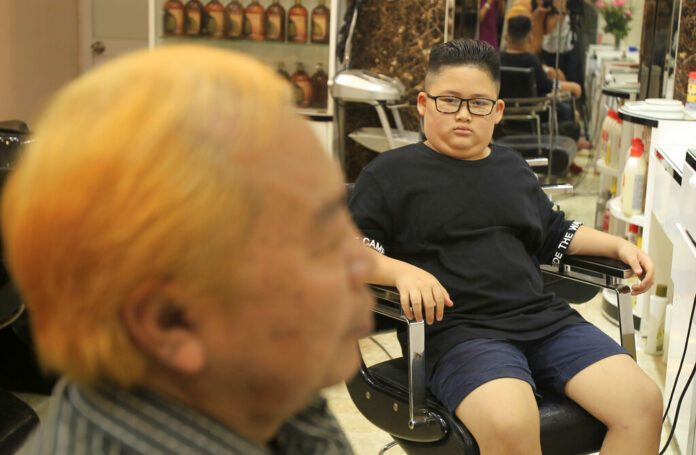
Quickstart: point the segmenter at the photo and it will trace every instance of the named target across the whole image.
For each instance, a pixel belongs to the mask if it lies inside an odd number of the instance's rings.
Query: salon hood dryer
[[[405,130],[398,109],[407,105],[401,102],[405,94],[405,88],[401,82],[393,78],[365,70],[357,69],[348,69],[338,73],[330,83],[330,90],[334,99],[349,102],[367,103],[373,106],[377,112],[382,127],[363,127],[349,134],[349,137],[370,150],[380,152],[419,141],[420,137],[419,132]],[[396,128],[391,128],[386,109],[390,109]]]
[[[343,139],[345,135],[345,114],[343,106],[345,102],[365,103],[373,106],[377,112],[381,127],[363,127],[348,134],[349,137],[365,147],[376,152],[380,152],[420,141],[420,132],[405,130],[398,109],[407,106],[403,101],[406,91],[404,85],[397,79],[366,70],[350,68],[352,39],[358,15],[362,0],[355,0],[352,5],[352,12],[347,15],[351,17],[350,22],[345,24],[344,28],[348,28],[343,45],[339,44],[339,54],[343,51],[342,65],[344,69],[337,72],[333,79],[328,82],[331,95],[336,101],[338,127],[341,160],[344,156]],[[392,128],[387,113],[387,108],[391,113],[396,128]]]

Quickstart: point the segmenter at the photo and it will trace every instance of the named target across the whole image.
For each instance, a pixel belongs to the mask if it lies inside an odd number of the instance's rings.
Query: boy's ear
[[[504,101],[502,99],[498,99],[494,108],[493,113],[494,119],[494,123],[497,124],[501,121],[503,117],[503,113],[505,105]]]
[[[425,114],[427,98],[427,96],[425,92],[419,92],[417,98],[417,109],[420,116],[423,117]]]
[[[135,345],[148,356],[153,358],[167,368],[181,374],[195,374],[203,368],[206,362],[206,355],[203,341],[196,330],[196,324],[192,320],[189,308],[185,303],[185,295],[178,291],[176,286],[168,283],[148,283],[142,285],[127,299],[121,310],[122,321]]]

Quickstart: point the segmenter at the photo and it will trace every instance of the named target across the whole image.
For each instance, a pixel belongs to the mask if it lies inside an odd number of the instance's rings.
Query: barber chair
[[[514,149],[527,158],[534,157],[548,157],[551,164],[551,175],[563,175],[573,161],[577,153],[576,141],[579,136],[579,129],[575,122],[560,122],[558,131],[569,135],[548,135],[550,124],[557,120],[551,115],[553,99],[547,96],[537,96],[536,82],[532,68],[502,67],[500,97],[506,105],[501,124],[497,127],[495,143]],[[556,101],[569,101],[574,104],[571,96],[566,93],[556,93]],[[542,168],[536,171],[543,174],[549,174],[548,168]]]
[[[380,320],[376,327],[385,328],[387,320],[407,325],[408,355],[369,366],[362,361],[360,371],[347,385],[350,396],[361,413],[376,426],[390,434],[394,441],[383,448],[380,454],[397,444],[409,455],[441,454],[476,455],[479,451],[476,441],[463,424],[426,389],[424,341],[424,322],[409,321],[402,312],[398,291],[394,288],[371,285],[371,290],[377,299],[375,311]],[[542,271],[555,281],[574,281],[577,287],[565,289],[572,291],[571,301],[587,300],[596,294],[599,288],[607,288],[616,293],[619,308],[621,343],[634,358],[636,353],[630,288],[621,281],[634,275],[630,267],[618,261],[606,258],[567,256],[558,267],[542,266]],[[599,452],[607,428],[569,398],[539,386],[537,391],[542,397],[539,403],[542,451],[546,455],[569,455]]]

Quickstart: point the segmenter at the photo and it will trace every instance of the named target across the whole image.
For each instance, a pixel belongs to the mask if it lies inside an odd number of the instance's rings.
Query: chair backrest
[[[529,98],[538,96],[535,76],[532,68],[528,68],[501,66],[501,81],[500,98]]]

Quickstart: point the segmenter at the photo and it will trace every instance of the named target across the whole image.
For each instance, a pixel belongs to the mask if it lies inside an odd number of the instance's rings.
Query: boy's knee
[[[501,413],[495,418],[490,420],[484,425],[479,426],[479,431],[474,436],[483,455],[489,453],[494,454],[522,454],[527,455],[536,453],[540,453],[540,437],[539,422],[529,418],[517,417],[513,415],[505,413]]]

